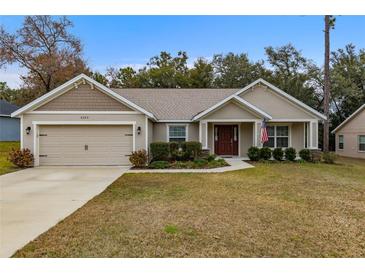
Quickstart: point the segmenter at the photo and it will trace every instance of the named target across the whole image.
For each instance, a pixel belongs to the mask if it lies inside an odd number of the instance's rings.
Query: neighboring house
[[[271,147],[295,147],[298,151],[303,148],[318,149],[318,123],[326,118],[320,113],[267,82],[260,79],[241,89],[111,89],[84,75],[80,75],[30,103],[12,114],[12,117],[21,117],[21,146],[30,149],[35,155],[35,165],[124,165],[129,164],[128,156],[133,150],[148,149],[151,142],[162,141],[200,141],[203,147],[218,155],[246,157],[248,148],[252,146],[260,146],[260,129],[263,119],[267,120],[269,140],[267,145]]]
[[[20,139],[20,119],[17,117],[11,117],[11,113],[19,109],[19,107],[8,102],[4,100],[0,100],[0,141],[19,141]]]
[[[365,104],[364,104],[358,109],[338,126],[338,127],[331,132],[336,134],[336,152],[338,155],[350,157],[361,158],[365,158]]]

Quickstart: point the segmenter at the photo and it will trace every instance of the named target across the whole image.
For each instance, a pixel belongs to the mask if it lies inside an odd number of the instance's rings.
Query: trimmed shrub
[[[302,160],[310,162],[312,161],[312,154],[310,150],[308,149],[303,149],[299,151],[299,155]]]
[[[251,161],[258,161],[260,158],[260,148],[252,146],[248,150],[248,156]]]
[[[215,160],[217,156],[214,154],[209,154],[206,158],[207,161],[210,162]]]
[[[166,161],[153,161],[155,162],[151,162],[149,166],[149,168],[154,169],[165,169],[169,167],[169,163]]]
[[[169,143],[165,142],[155,142],[150,144],[150,149],[152,156],[153,161],[164,161],[168,160],[169,156]]]
[[[198,159],[198,158],[201,154],[202,149],[202,145],[200,142],[192,141],[188,141],[190,142],[185,142],[181,143],[181,145],[182,149],[186,156],[187,157],[190,159]]]
[[[337,157],[335,153],[331,152],[323,152],[322,157],[322,159],[325,163],[330,164],[334,164]]]
[[[283,152],[282,148],[275,148],[273,151],[273,158],[278,161],[282,161],[284,156],[284,150]]]
[[[285,156],[286,160],[293,161],[295,161],[296,157],[296,152],[295,148],[289,147],[290,148],[286,148],[285,151]]]
[[[29,149],[16,149],[12,148],[11,152],[9,153],[8,160],[15,165],[21,168],[32,167],[34,162],[34,158],[32,153],[31,153]]]
[[[135,151],[130,155],[129,160],[135,168],[136,167],[141,168],[146,166],[148,162],[148,155],[146,151],[147,150],[142,149],[141,150]]]
[[[170,142],[168,143],[169,145],[170,159],[173,161],[177,160],[179,156],[179,143],[177,142]]]
[[[272,152],[270,148],[268,147],[262,147],[260,150],[260,158],[264,160],[269,160],[271,158]]]

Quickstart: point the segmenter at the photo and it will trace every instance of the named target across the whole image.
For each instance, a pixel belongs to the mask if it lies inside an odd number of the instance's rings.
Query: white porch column
[[[258,147],[262,147],[262,143],[260,141],[261,122],[262,121],[256,121],[254,124],[254,143],[253,145]]]
[[[318,149],[318,121],[311,121],[310,124],[310,130],[311,134],[310,137],[311,149]]]
[[[208,147],[208,137],[207,139],[208,133],[208,126],[207,122],[203,121],[199,121],[199,140],[202,144],[203,149],[207,149]]]

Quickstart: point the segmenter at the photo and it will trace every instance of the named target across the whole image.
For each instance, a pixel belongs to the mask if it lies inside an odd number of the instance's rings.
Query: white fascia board
[[[347,118],[339,125],[331,132],[332,134],[336,132],[336,131],[342,127],[349,121],[353,118],[360,112],[365,108],[365,104],[364,104],[359,108],[352,114]]]
[[[327,120],[326,116],[305,104],[299,100],[280,89],[265,80],[261,78],[246,86],[245,88],[244,88],[236,92],[235,95],[239,95],[248,90],[254,86],[260,83],[265,85],[274,91],[296,104],[310,112],[318,117],[323,120]]]
[[[245,100],[233,94],[229,96],[224,99],[206,110],[195,116],[194,116],[192,120],[195,121],[213,111],[224,104],[233,99],[237,101],[255,112],[268,119],[272,119],[272,117],[268,114]]]
[[[18,116],[26,111],[30,110],[33,108],[39,106],[43,102],[51,98],[61,92],[69,86],[78,81],[84,79],[97,87],[101,90],[115,99],[126,104],[132,108],[141,112],[149,117],[154,120],[156,120],[153,114],[145,110],[139,106],[120,95],[116,93],[110,89],[84,74],[81,74],[70,80],[58,87],[38,98],[21,108],[11,114],[12,117]]]

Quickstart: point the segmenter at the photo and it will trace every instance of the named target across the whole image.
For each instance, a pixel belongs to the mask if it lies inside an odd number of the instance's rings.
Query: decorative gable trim
[[[195,121],[218,109],[220,107],[231,100],[233,100],[246,107],[253,112],[258,115],[269,120],[273,119],[270,115],[243,99],[233,94],[204,111],[200,113],[193,117],[192,121]]]
[[[151,119],[156,120],[153,114],[149,112],[122,96],[116,93],[110,89],[84,74],[81,74],[68,81],[62,85],[58,87],[38,98],[21,108],[11,114],[12,117],[16,117],[26,112],[34,109],[50,101],[68,91],[70,88],[77,87],[80,80],[84,85],[87,81],[89,83],[91,88],[97,87],[99,90],[131,108],[142,113],[146,115]]]

